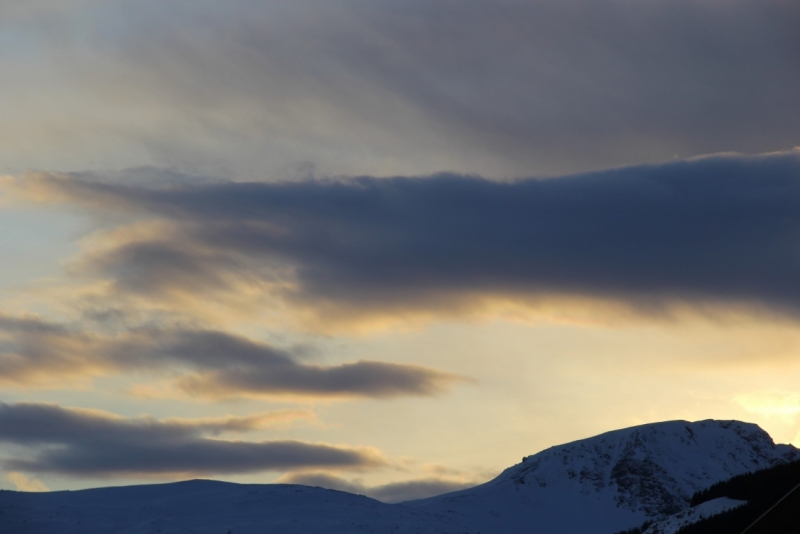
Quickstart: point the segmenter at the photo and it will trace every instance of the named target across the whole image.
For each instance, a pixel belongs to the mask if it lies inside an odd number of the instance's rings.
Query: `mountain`
[[[510,534],[516,533],[571,534],[609,534],[641,525],[645,520],[659,520],[687,510],[694,493],[733,476],[785,463],[800,456],[794,446],[778,445],[758,426],[741,422],[708,420],[693,423],[676,421],[638,426],[550,448],[528,457],[489,482],[473,488],[426,499],[393,505],[345,492],[294,485],[245,485],[206,481],[43,493],[0,491],[0,532],[14,534],[153,534],[247,534],[279,532],[289,534],[329,533]],[[719,510],[735,504],[727,500],[705,505],[701,511]]]
[[[357,534],[376,533],[421,534],[477,534],[446,515],[411,509],[343,492],[297,485],[245,485],[202,480],[175,483],[39,493],[0,491],[0,532],[7,534],[259,534],[271,533],[292,534]]]
[[[473,488],[404,504],[418,510],[448,514],[483,532],[568,534],[579,533],[609,534],[641,525],[645,520],[657,520],[688,509],[694,493],[722,480],[789,461],[798,457],[798,450],[789,445],[775,445],[770,436],[756,425],[734,421],[707,420],[698,422],[675,421],[637,426],[554,447],[523,459],[521,463],[507,469],[492,481]]]
[[[677,534],[686,528],[738,509],[747,504],[747,501],[732,499],[725,497],[710,500],[654,522],[649,521],[638,528],[626,530],[617,534]],[[736,534],[745,528],[725,530],[725,534]]]

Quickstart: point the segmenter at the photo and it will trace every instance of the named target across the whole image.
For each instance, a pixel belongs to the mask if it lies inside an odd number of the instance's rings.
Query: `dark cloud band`
[[[160,421],[148,418],[128,419],[102,412],[69,409],[47,404],[0,404],[0,442],[25,446],[27,453],[1,460],[6,469],[80,476],[244,473],[266,471],[282,471],[309,467],[359,470],[380,467],[385,461],[376,450],[307,443],[294,440],[250,442],[206,438],[203,434],[230,430],[232,426],[239,431],[241,420],[221,421],[211,424],[206,421]]]
[[[576,295],[622,300],[650,306],[673,300],[692,302],[742,301],[794,312],[800,307],[800,293],[795,282],[800,271],[797,241],[800,230],[800,157],[797,152],[750,157],[726,155],[648,166],[632,167],[554,179],[499,182],[474,177],[442,174],[426,178],[361,178],[293,183],[225,183],[155,189],[98,184],[79,180],[39,178],[48,187],[80,203],[96,195],[112,205],[161,217],[173,233],[123,241],[84,260],[84,271],[111,278],[124,291],[161,298],[175,290],[201,292],[219,289],[216,280],[254,279],[284,283],[287,298],[322,308],[329,305],[362,309],[410,307],[433,309],[463,297],[500,295],[513,298],[541,295]]]

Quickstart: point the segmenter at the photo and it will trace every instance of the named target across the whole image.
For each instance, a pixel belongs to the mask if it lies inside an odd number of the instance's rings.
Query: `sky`
[[[293,0],[4,0],[0,13],[0,489],[40,491],[206,478],[251,483],[303,483],[362,493],[391,503],[475,485],[546,447],[637,424],[668,420],[737,419],[757,423],[780,442],[800,445],[800,6],[792,0]]]

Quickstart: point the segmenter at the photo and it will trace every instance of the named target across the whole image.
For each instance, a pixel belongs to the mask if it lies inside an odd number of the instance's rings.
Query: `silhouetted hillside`
[[[800,483],[800,460],[747,474],[739,475],[718,483],[696,493],[692,498],[691,505],[694,506],[721,497],[748,501],[747,504],[724,513],[705,519],[679,530],[677,534],[737,534],[746,528],[796,486]]]

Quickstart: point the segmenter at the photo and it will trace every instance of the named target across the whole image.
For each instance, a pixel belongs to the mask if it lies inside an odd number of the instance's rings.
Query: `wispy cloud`
[[[44,483],[37,479],[26,476],[24,473],[18,472],[6,472],[6,477],[19,491],[32,492],[42,492],[49,491],[49,488]]]
[[[187,394],[199,398],[288,395],[311,397],[362,397],[383,398],[412,395],[431,395],[445,392],[453,384],[466,378],[419,366],[370,361],[360,361],[331,366],[317,365],[299,361],[297,355],[250,339],[219,331],[173,328],[136,328],[109,335],[78,330],[32,317],[18,318],[0,316],[0,383],[15,385],[52,385],[54,380],[62,384],[66,377],[79,378],[118,373],[172,370],[179,375],[173,386]]]
[[[265,171],[284,175],[305,174],[316,166],[323,174],[386,173],[418,174],[449,170],[507,176],[531,172],[552,174],[729,150],[764,151],[796,145],[799,114],[791,88],[798,86],[798,8],[795,2],[776,0],[705,1],[701,0],[663,0],[647,2],[558,0],[461,2],[456,14],[450,2],[438,0],[323,0],[198,2],[193,0],[92,2],[76,0],[9,0],[0,6],[0,22],[15,21],[1,58],[8,106],[0,106],[0,173],[30,169],[81,169],[99,163],[103,168],[155,164],[186,169],[211,169],[252,177]]]
[[[378,468],[387,464],[387,460],[375,449],[363,447],[351,447],[289,440],[252,442],[215,439],[204,436],[219,432],[244,431],[257,427],[265,416],[250,418],[230,418],[213,421],[202,420],[162,421],[147,417],[125,418],[96,410],[71,409],[49,404],[20,403],[16,404],[0,403],[0,442],[24,446],[24,452],[2,459],[3,468],[13,472],[57,473],[74,476],[124,476],[221,474],[281,471],[308,468],[331,468],[349,470],[362,470]]]
[[[392,503],[425,498],[467,488],[476,485],[479,481],[440,477],[430,477],[372,486],[366,485],[356,481],[351,481],[329,473],[319,472],[298,472],[285,474],[278,479],[279,483],[299,484],[315,486],[358,494],[366,495],[384,502]]]
[[[787,391],[776,389],[769,390],[757,391],[745,393],[736,396],[733,401],[749,412],[758,415],[770,417],[778,417],[793,425],[800,413],[800,393]]]

